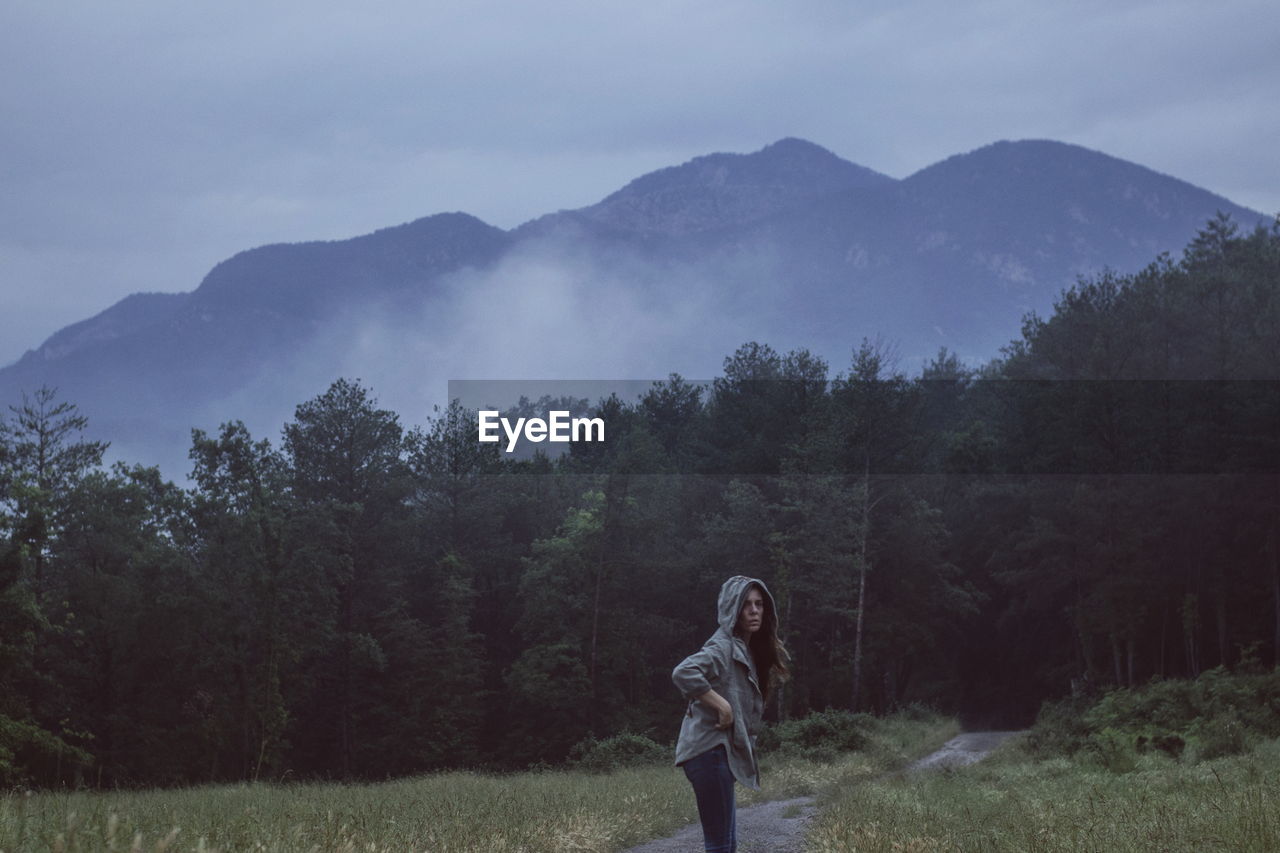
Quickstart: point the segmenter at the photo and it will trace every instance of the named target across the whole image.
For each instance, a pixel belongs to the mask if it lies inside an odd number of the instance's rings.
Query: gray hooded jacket
[[[755,752],[755,740],[760,728],[764,707],[760,678],[746,644],[733,633],[746,593],[752,584],[760,586],[772,614],[777,612],[771,593],[761,580],[736,575],[723,583],[718,600],[718,629],[704,644],[702,648],[675,667],[672,674],[673,682],[688,703],[677,743],[675,761],[677,765],[721,745],[725,745],[730,767],[737,782],[754,789],[759,789],[758,768]],[[713,689],[730,703],[734,718],[733,726],[727,730],[717,729],[718,717],[714,709],[695,700],[709,689]]]

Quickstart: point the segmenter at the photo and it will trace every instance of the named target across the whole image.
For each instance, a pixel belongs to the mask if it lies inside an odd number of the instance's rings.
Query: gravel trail
[[[736,818],[737,824],[738,849],[740,853],[803,853],[805,832],[809,822],[817,812],[813,796],[782,801],[775,801],[738,809]],[[909,766],[907,772],[962,766],[978,761],[1016,732],[972,732],[959,735],[948,742],[939,750]],[[623,853],[703,853],[703,842],[700,824],[694,822],[670,837],[654,840],[629,849]]]
[[[913,763],[907,768],[908,772],[949,767],[957,767],[975,763],[983,758],[1011,736],[1020,733],[1015,731],[995,731],[993,732],[974,732],[964,733],[948,741],[941,749]]]
[[[803,797],[789,800],[769,802],[736,810],[736,831],[739,853],[802,853],[804,833],[809,820],[816,811],[813,797]],[[652,841],[629,849],[626,853],[703,853],[703,837],[700,823],[695,823],[685,827],[672,836]]]

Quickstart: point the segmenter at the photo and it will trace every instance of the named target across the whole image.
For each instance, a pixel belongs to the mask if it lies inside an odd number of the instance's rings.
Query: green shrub
[[[1160,751],[1176,759],[1184,756],[1184,747],[1194,747],[1187,753],[1200,761],[1244,752],[1256,741],[1280,736],[1280,672],[1233,674],[1221,667],[1206,671],[1194,680],[1155,680],[1140,688],[1112,690],[1095,701],[1082,697],[1044,703],[1026,744],[1030,754],[1043,758],[1086,751],[1108,769],[1123,771],[1137,753]]]
[[[1134,740],[1128,733],[1110,728],[1106,728],[1091,735],[1086,743],[1089,753],[1103,768],[1113,773],[1122,774],[1132,772],[1137,767],[1137,756]]]
[[[777,726],[765,726],[758,736],[756,746],[762,752],[772,752],[778,750],[782,745],[782,741]]]
[[[802,719],[784,722],[775,727],[769,742],[784,752],[793,752],[811,760],[824,761],[833,759],[838,753],[862,749],[868,742],[869,733],[873,731],[877,723],[874,717],[865,714],[834,710],[813,713]]]
[[[1246,751],[1249,745],[1248,735],[1238,713],[1233,708],[1209,719],[1198,719],[1191,727],[1191,736],[1197,758],[1201,760],[1209,760],[1220,757],[1240,754]]]
[[[911,702],[899,709],[896,713],[896,715],[913,722],[921,722],[934,720],[940,717],[938,710],[926,704],[919,702]]]
[[[1083,697],[1073,697],[1054,702],[1048,701],[1043,703],[1032,728],[1025,741],[1025,748],[1031,755],[1042,758],[1074,754],[1086,746],[1091,730],[1085,721],[1084,713],[1091,705],[1091,701]]]
[[[1139,753],[1162,753],[1172,758],[1177,759],[1181,757],[1186,745],[1185,739],[1174,733],[1161,733],[1150,736],[1142,735],[1136,739],[1136,746]]]
[[[52,778],[57,778],[55,768],[61,763],[87,765],[92,757],[84,750],[68,744],[60,737],[31,722],[17,720],[0,713],[0,785],[15,785],[28,781],[28,775]]]
[[[590,737],[573,746],[569,756],[571,763],[576,767],[584,770],[602,772],[628,767],[646,766],[671,762],[673,758],[673,750],[642,735],[625,732],[618,735],[601,740]]]

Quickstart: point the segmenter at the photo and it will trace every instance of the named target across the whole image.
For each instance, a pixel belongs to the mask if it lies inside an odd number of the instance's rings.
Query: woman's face
[[[742,605],[736,626],[738,630],[747,639],[762,627],[765,610],[764,597],[759,587],[752,586],[747,592]]]

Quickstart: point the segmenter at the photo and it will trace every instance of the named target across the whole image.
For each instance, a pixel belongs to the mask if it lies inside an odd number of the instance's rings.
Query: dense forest
[[[709,387],[671,376],[636,401],[594,400],[610,431],[607,444],[579,444],[563,457],[505,460],[496,445],[476,443],[476,415],[453,403],[425,426],[408,428],[362,384],[342,379],[299,407],[276,445],[232,421],[213,434],[192,431],[190,486],[168,483],[155,468],[102,464],[105,445],[85,439],[86,414],[47,388],[29,394],[0,427],[0,783],[138,785],[290,778],[378,778],[457,766],[518,767],[564,760],[583,739],[630,731],[672,741],[681,708],[669,671],[711,633],[718,584],[733,573],[764,577],[775,593],[794,675],[768,709],[775,720],[832,707],[884,712],[920,702],[983,724],[1026,724],[1043,700],[1204,671],[1275,666],[1280,642],[1280,224],[1244,234],[1219,217],[1176,259],[1162,257],[1137,275],[1100,274],[1063,293],[1049,318],[1031,316],[999,360],[971,368],[943,350],[914,378],[897,371],[890,349],[864,341],[837,370],[804,350],[783,354],[755,342],[738,349]]]

